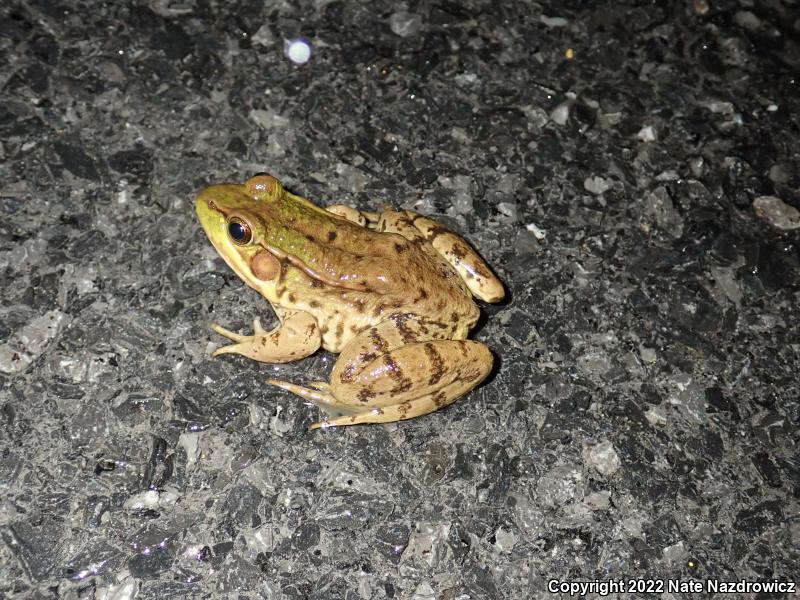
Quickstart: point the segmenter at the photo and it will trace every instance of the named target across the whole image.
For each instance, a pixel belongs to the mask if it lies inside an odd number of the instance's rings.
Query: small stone
[[[587,375],[602,377],[604,374],[609,372],[612,367],[612,361],[606,352],[599,351],[589,352],[581,356],[577,360],[577,366]]]
[[[273,45],[275,42],[275,38],[268,24],[263,24],[253,35],[251,38],[252,42],[265,47]]]
[[[604,440],[593,446],[588,447],[584,451],[584,460],[602,475],[609,476],[613,475],[619,468],[621,464],[618,454],[609,440]]]
[[[640,141],[645,142],[652,142],[656,140],[657,136],[655,130],[652,126],[645,126],[637,133],[637,137]]]
[[[22,372],[30,365],[33,359],[30,355],[10,347],[5,343],[0,346],[0,372],[9,374]]]
[[[778,198],[773,196],[759,196],[753,202],[753,208],[757,217],[767,222],[775,228],[783,230],[791,230],[800,228],[800,211],[784,202]]]
[[[124,508],[131,510],[154,509],[159,506],[159,493],[154,490],[148,490],[134,495],[124,502]]]
[[[791,180],[792,176],[786,164],[776,164],[769,168],[769,177],[772,182],[780,184],[788,184]]]
[[[537,225],[533,223],[526,224],[526,229],[533,234],[533,235],[537,240],[541,240],[545,238],[547,233],[546,230],[541,229]]]
[[[510,553],[517,541],[517,536],[511,532],[504,530],[501,526],[495,533],[495,546],[501,553]]]
[[[516,204],[509,202],[502,202],[497,205],[497,210],[503,215],[508,218],[505,219],[506,222],[515,223],[517,220],[518,213]]]
[[[586,179],[583,184],[585,190],[593,194],[598,195],[602,194],[611,188],[611,181],[598,176],[594,176]]]
[[[571,102],[569,101],[564,101],[558,105],[551,111],[549,116],[551,120],[559,125],[565,125],[568,119],[570,110]]]
[[[541,23],[548,27],[553,28],[563,27],[568,25],[569,23],[567,20],[561,17],[550,17],[543,15],[539,18]]]
[[[700,178],[704,172],[704,161],[703,157],[693,157],[689,162],[689,166],[693,176],[696,178]]]
[[[662,406],[656,406],[651,408],[645,412],[645,417],[651,425],[656,426],[666,426],[667,422],[666,411]]]
[[[610,498],[611,494],[610,491],[604,490],[605,491],[595,492],[588,495],[583,499],[583,504],[590,510],[607,510],[610,506]]]
[[[563,465],[554,468],[542,475],[536,485],[538,496],[542,505],[551,508],[564,506],[583,496],[585,483],[582,471],[577,465]]]
[[[662,230],[677,238],[683,233],[683,218],[680,212],[676,209],[668,191],[664,186],[660,186],[645,196],[642,205],[644,218],[650,223],[653,223]]]
[[[711,101],[705,105],[712,113],[719,114],[725,114],[729,115],[734,113],[735,109],[733,104],[731,102],[715,101]]]
[[[739,26],[752,32],[758,31],[761,27],[761,21],[755,14],[749,11],[738,11],[734,16],[734,20]]]
[[[683,563],[688,556],[688,552],[683,541],[680,541],[675,544],[664,548],[662,552],[663,559],[673,565],[677,565]]]
[[[639,351],[641,359],[643,362],[652,364],[656,362],[657,358],[656,350],[644,346],[640,346]]]
[[[421,582],[417,587],[411,600],[436,600],[436,595],[434,590],[429,583],[425,582]]]
[[[68,323],[70,319],[69,315],[57,310],[53,310],[35,318],[11,336],[8,343],[0,345],[0,372],[9,373],[18,373],[24,371],[33,360],[41,355],[62,327]]]
[[[392,14],[389,19],[390,28],[392,32],[401,37],[408,37],[418,33],[422,25],[422,17],[416,14],[404,11],[399,11]]]

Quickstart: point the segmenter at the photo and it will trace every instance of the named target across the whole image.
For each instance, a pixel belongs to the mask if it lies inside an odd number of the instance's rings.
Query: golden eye
[[[229,236],[234,243],[238,245],[248,245],[252,240],[252,232],[249,224],[245,221],[237,217],[232,217],[228,223],[228,232]]]

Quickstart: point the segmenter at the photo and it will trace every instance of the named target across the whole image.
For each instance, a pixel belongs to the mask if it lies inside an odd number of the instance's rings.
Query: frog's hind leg
[[[333,426],[344,426],[360,424],[372,424],[396,422],[431,413],[450,404],[478,384],[471,382],[455,381],[436,392],[425,394],[417,398],[399,404],[382,407],[377,407],[351,415],[346,413],[341,416],[314,423],[308,428],[313,429],[325,428]]]
[[[271,384],[298,395],[318,406],[333,418],[314,424],[312,428],[328,425],[349,425],[363,423],[383,423],[407,419],[432,412],[449,404],[481,383],[492,369],[493,356],[486,346],[475,341],[449,338],[454,335],[452,326],[410,316],[395,316],[363,332],[351,340],[343,350],[332,372],[330,384],[314,382],[305,387],[282,381],[270,380]]]
[[[381,222],[378,228],[382,231],[398,233],[407,239],[414,241],[421,238],[427,241],[460,275],[473,295],[487,302],[498,302],[506,295],[502,284],[478,254],[465,239],[433,220],[412,211],[387,211],[381,214]]]
[[[341,417],[343,415],[352,415],[356,413],[355,409],[349,410],[338,403],[334,397],[329,393],[329,384],[322,382],[312,382],[308,383],[309,388],[279,380],[269,379],[268,383],[297,395],[306,400],[312,403],[329,416],[333,418]],[[310,428],[317,428],[313,426]]]
[[[355,420],[336,420],[336,424],[377,423],[410,418],[431,412],[449,404],[478,385],[491,371],[493,360],[492,354],[486,346],[473,340],[449,339],[453,334],[452,329],[446,325],[414,317],[396,316],[361,333],[344,348],[332,372],[329,392],[336,405],[348,411],[356,410]]]

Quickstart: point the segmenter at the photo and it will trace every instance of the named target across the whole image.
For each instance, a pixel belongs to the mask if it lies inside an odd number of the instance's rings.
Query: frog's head
[[[281,270],[280,260],[269,249],[273,247],[276,234],[269,215],[271,208],[280,203],[284,196],[283,186],[276,178],[266,175],[260,175],[252,178],[244,184],[219,184],[210,186],[201,191],[196,200],[196,210],[202,226],[213,245],[229,266],[246,282],[263,293],[267,284],[279,277]]]

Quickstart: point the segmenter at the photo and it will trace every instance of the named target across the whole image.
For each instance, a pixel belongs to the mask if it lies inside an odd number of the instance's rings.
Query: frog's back
[[[349,264],[352,270],[352,278],[343,268],[335,269],[342,285],[336,285],[332,280],[324,283],[298,268],[291,268],[287,275],[286,285],[278,287],[278,304],[285,308],[304,310],[313,314],[322,332],[323,347],[332,352],[339,352],[355,335],[396,315],[414,315],[444,325],[443,329],[451,339],[464,339],[478,318],[479,311],[462,279],[445,261],[421,244],[412,243],[394,234],[379,234],[374,239],[374,249],[385,249],[387,242],[399,245],[391,259],[380,250],[371,256],[348,252],[340,248],[336,250],[334,260],[339,265]],[[334,271],[328,268],[327,273],[331,276]]]

